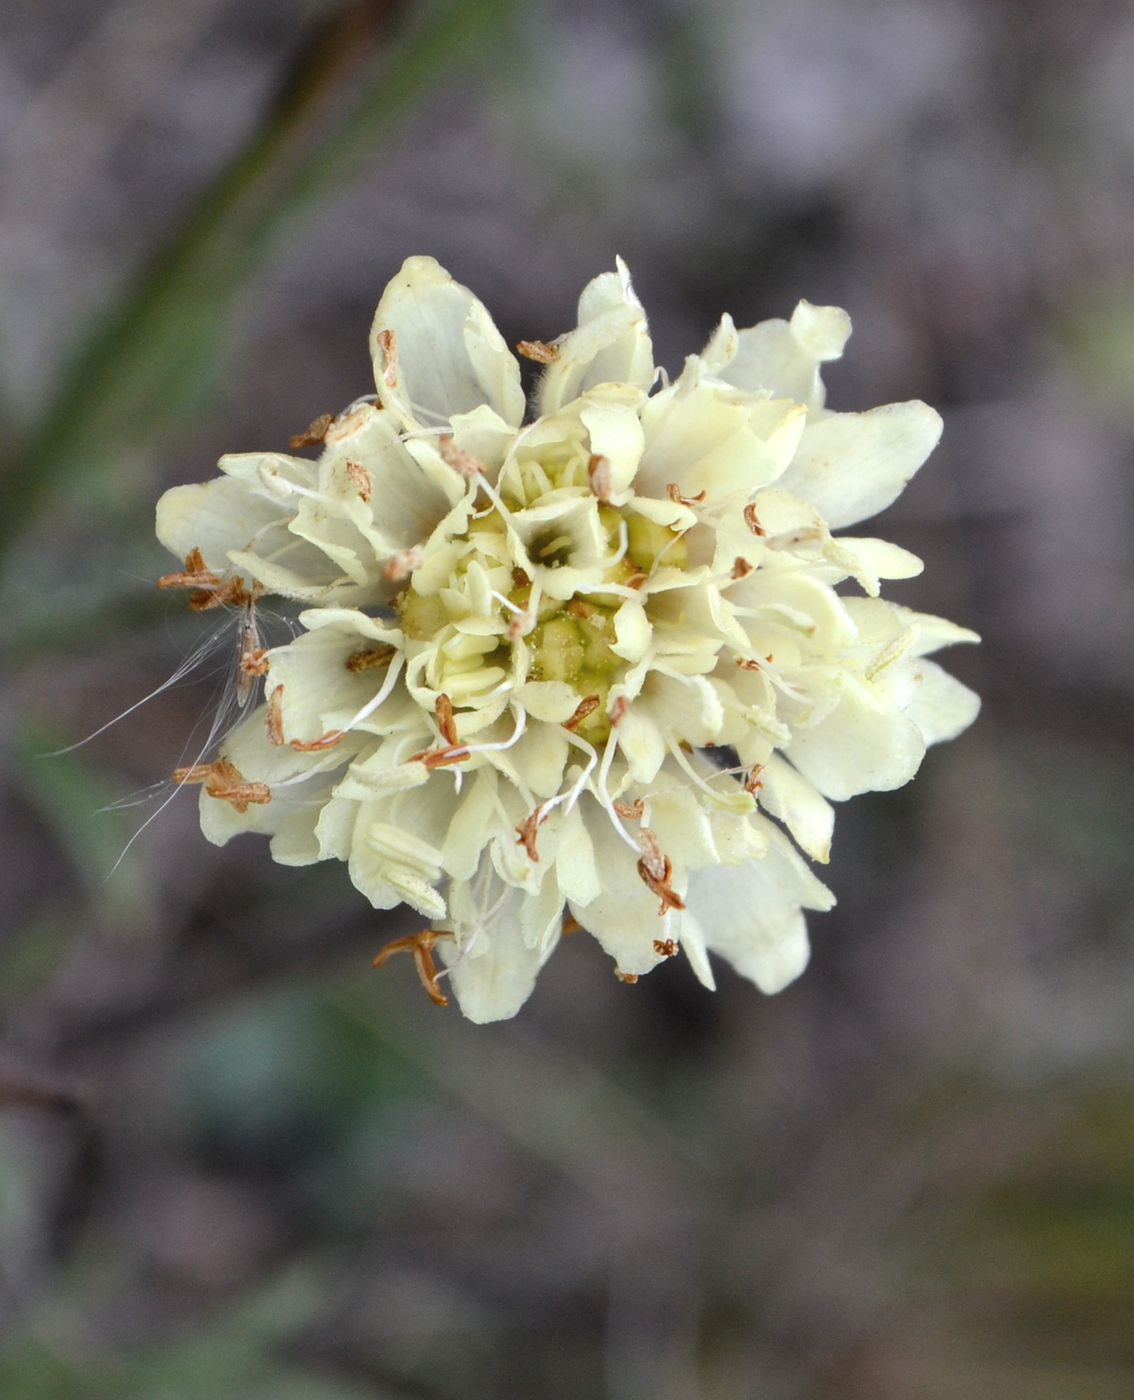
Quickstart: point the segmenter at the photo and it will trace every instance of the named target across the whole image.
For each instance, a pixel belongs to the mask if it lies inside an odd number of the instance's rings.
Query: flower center
[[[465,532],[431,547],[409,584],[393,601],[411,656],[428,653],[424,675],[428,687],[447,694],[456,709],[478,709],[499,696],[509,680],[515,688],[527,681],[565,683],[576,693],[584,712],[570,727],[591,743],[600,743],[609,735],[608,696],[629,663],[616,653],[615,616],[631,591],[644,590],[657,566],[686,567],[686,549],[681,534],[635,511],[633,501],[620,507],[598,502],[589,491],[571,496],[559,491],[555,497],[512,512],[495,504],[472,517]]]

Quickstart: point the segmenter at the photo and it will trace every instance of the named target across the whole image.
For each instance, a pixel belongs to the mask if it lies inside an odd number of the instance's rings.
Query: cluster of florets
[[[177,774],[201,785],[201,827],[218,844],[245,830],[271,834],[274,858],[288,865],[338,858],[376,909],[409,903],[429,927],[384,949],[410,951],[434,1000],[447,976],[466,1016],[483,1021],[514,1015],[564,931],[589,929],[628,982],[683,950],[700,980],[712,987],[711,951],[771,993],[797,976],[809,956],[803,909],[828,909],[834,900],[803,858],[828,861],[835,800],[908,782],[929,744],[958,734],[976,715],[977,699],[925,655],[973,633],[879,599],[880,580],[919,573],[917,558],[879,539],[831,535],[889,505],[938,441],[940,418],[918,401],[851,415],[826,411],[818,366],[840,354],[851,327],[843,311],[800,303],[792,317],[737,332],[728,316],[673,383],[655,368],[644,314],[622,264],[583,291],[577,328],[553,342],[521,342],[520,354],[543,365],[534,420],[525,425],[520,369],[480,302],[429,258],[412,258],[385,291],[373,327],[377,397],[314,424],[292,447],[320,446],[319,458],[261,453],[222,457],[220,479],[167,492],[158,508],[158,535],[187,565],[163,581],[188,588],[198,607],[274,593],[306,604],[300,637],[270,651],[242,644],[241,675],[263,678],[265,702],[224,738],[217,758]]]

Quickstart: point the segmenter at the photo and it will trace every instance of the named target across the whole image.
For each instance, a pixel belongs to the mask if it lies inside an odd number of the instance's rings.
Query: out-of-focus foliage
[[[1134,1382],[1127,1309],[1134,1284],[1134,1144],[1130,760],[1134,287],[1134,19],[1122,5],[913,0],[668,4],[477,0],[455,7],[285,0],[104,0],[13,5],[0,62],[0,276],[5,505],[0,930],[0,1394],[26,1399],[452,1400],[505,1395],[623,1400],[1125,1400]],[[210,628],[151,587],[168,564],[152,539],[151,502],[165,485],[208,476],[220,451],[267,447],[369,388],[362,345],[376,295],[409,252],[432,252],[483,295],[512,341],[564,330],[580,285],[621,251],[651,312],[659,358],[670,365],[729,308],[742,324],[809,300],[847,305],[857,327],[831,393],[840,408],[919,395],[945,411],[944,445],[887,521],[886,534],[927,558],[927,572],[894,596],[978,627],[986,646],[955,664],[987,699],[979,725],[903,790],[841,812],[831,871],[841,906],[814,924],[815,962],[800,984],[771,1002],[727,975],[712,998],[677,964],[625,988],[584,940],[567,940],[518,1022],[478,1030],[424,1002],[406,966],[370,973],[370,953],[412,924],[362,908],[339,870],[271,868],[258,844],[207,847],[189,800],[175,801],[104,878],[215,700],[232,638],[219,637],[198,684],[173,688],[83,749],[46,759],[158,686]]]

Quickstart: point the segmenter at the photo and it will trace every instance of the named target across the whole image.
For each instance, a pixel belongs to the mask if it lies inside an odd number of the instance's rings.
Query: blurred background
[[[1130,883],[1134,392],[1134,11],[1115,0],[545,0],[432,5],[406,0],[4,0],[0,8],[0,518],[4,753],[0,779],[0,1396],[18,1400],[1125,1400],[1134,1393],[1134,923]],[[944,444],[877,531],[925,557],[926,573],[889,596],[978,628],[986,643],[948,661],[986,700],[975,729],[929,757],[910,789],[856,800],[840,814],[829,877],[840,906],[812,920],[814,962],[802,981],[771,1001],[722,969],[715,997],[679,961],[624,987],[589,939],[565,943],[516,1022],[478,1029],[427,1003],[407,963],[371,972],[376,947],[419,922],[372,913],[338,868],[273,868],[259,839],[207,846],[191,798],[173,802],[107,874],[154,803],[101,812],[160,783],[211,706],[220,658],[76,752],[45,760],[159,686],[212,627],[151,581],[172,566],[152,536],[153,502],[167,485],[209,477],[222,450],[283,449],[290,434],[372,388],[365,339],[378,294],[408,253],[431,252],[484,299],[510,342],[564,332],[583,283],[623,254],[650,313],[658,361],[676,370],[727,308],[741,324],[789,312],[799,297],[849,308],[856,334],[829,379],[836,408],[923,397],[945,413]]]

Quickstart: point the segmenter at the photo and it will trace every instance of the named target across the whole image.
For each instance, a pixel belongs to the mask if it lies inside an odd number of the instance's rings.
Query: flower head
[[[480,302],[430,258],[411,258],[383,294],[371,334],[377,393],[294,441],[322,445],[319,460],[271,453],[222,457],[220,479],[167,492],[158,507],[158,535],[175,554],[192,558],[220,590],[271,591],[307,604],[298,638],[266,653],[265,703],[225,737],[216,763],[197,766],[203,832],[217,844],[244,830],[270,834],[274,858],[289,865],[337,857],[376,909],[409,903],[429,927],[385,950],[411,952],[434,1000],[446,975],[465,1014],[480,1022],[514,1015],[567,926],[588,929],[629,982],[683,949],[699,979],[712,987],[711,951],[772,993],[800,974],[809,956],[803,909],[826,910],[835,901],[801,854],[828,861],[835,801],[908,782],[929,744],[956,736],[976,717],[978,699],[926,656],[974,633],[879,599],[880,580],[916,575],[921,561],[883,540],[831,534],[887,507],[929,454],[941,433],[939,415],[918,401],[856,414],[827,411],[819,366],[840,356],[851,326],[844,312],[801,302],[791,318],[737,331],[728,316],[672,383],[655,368],[645,315],[622,263],[584,289],[577,328],[552,343],[521,342],[521,353],[544,366],[528,424],[519,366]]]

